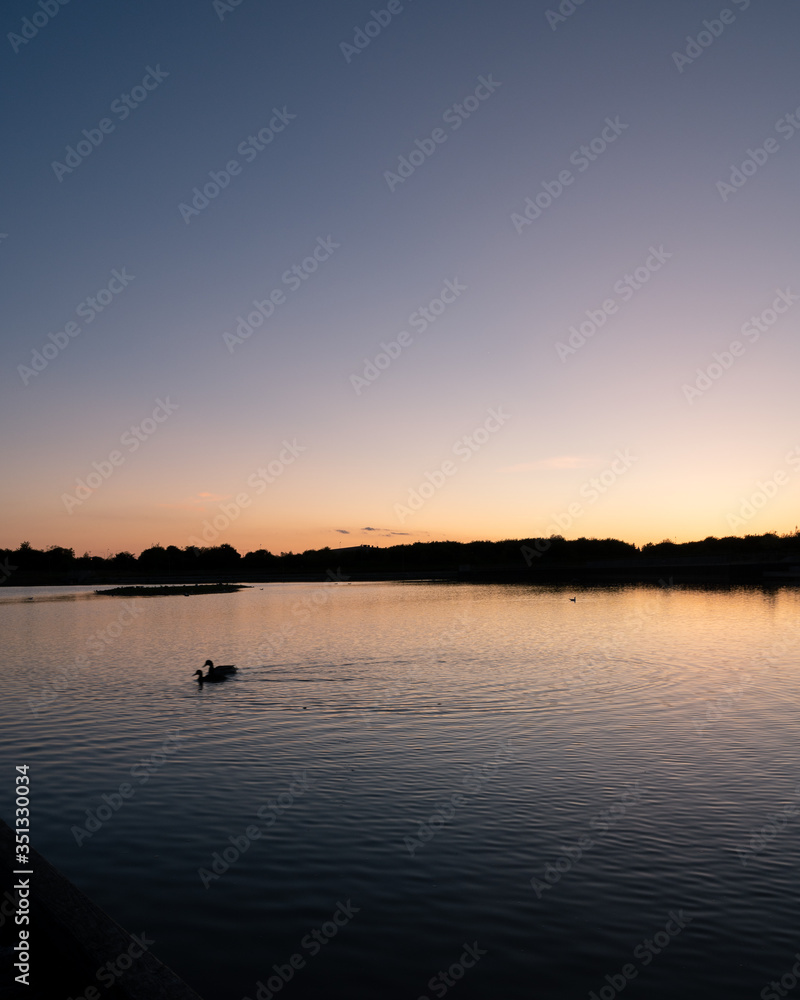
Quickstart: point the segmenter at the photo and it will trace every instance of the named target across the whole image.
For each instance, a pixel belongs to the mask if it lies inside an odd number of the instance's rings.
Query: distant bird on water
[[[569,600],[574,603],[576,602],[576,598],[574,597],[572,598],[569,599]]]

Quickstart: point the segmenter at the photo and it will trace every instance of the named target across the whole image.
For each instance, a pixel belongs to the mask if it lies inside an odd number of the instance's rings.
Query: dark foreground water
[[[793,589],[713,591],[636,587],[581,591],[507,586],[331,584],[266,585],[231,595],[137,599],[101,598],[81,589],[0,590],[0,623],[4,635],[0,815],[12,821],[13,764],[31,764],[35,841],[40,851],[126,928],[154,939],[153,951],[208,1000],[302,1000],[560,998],[752,998],[795,995],[800,847],[800,594]],[[199,690],[191,676],[207,657],[240,667],[235,679]]]

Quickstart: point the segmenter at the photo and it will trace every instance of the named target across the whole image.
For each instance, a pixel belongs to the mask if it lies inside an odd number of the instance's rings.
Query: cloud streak
[[[600,462],[597,456],[585,455],[561,455],[526,463],[503,467],[500,471],[507,472],[518,472],[585,469],[596,467]]]

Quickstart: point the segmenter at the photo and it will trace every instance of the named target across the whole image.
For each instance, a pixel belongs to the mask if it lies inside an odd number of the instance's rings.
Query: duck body
[[[237,667],[234,665],[219,665],[215,666],[212,660],[206,660],[203,667],[208,667],[208,677],[213,676],[222,677],[237,673]]]
[[[202,669],[195,672],[199,686],[202,687],[204,683],[220,683],[226,680],[227,676],[226,674],[216,675],[212,673],[208,673],[207,675],[203,675]]]

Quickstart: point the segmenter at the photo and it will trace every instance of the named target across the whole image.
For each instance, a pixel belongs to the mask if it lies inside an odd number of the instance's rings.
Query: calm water
[[[37,848],[124,926],[155,939],[154,952],[208,1000],[431,998],[586,998],[593,992],[608,1000],[623,986],[627,997],[752,998],[791,970],[800,944],[796,906],[800,855],[799,591],[713,591],[634,587],[594,590],[467,585],[330,583],[255,587],[232,595],[138,599],[100,598],[81,588],[0,591],[0,621],[4,634],[0,813],[9,820],[14,763],[31,764]],[[199,690],[191,675],[207,659],[240,665],[238,677]]]

